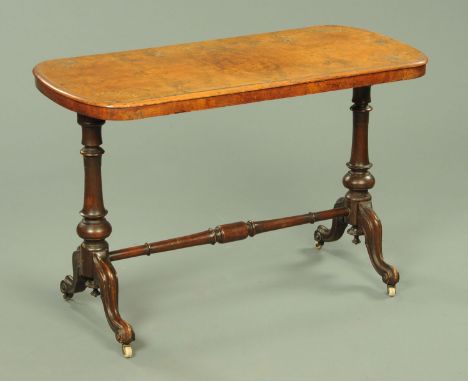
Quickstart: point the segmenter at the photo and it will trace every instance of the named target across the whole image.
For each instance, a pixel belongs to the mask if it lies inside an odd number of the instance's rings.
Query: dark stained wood
[[[217,226],[216,228],[189,235],[128,248],[113,251],[109,252],[109,257],[111,261],[126,259],[139,256],[168,251],[205,244],[226,243],[245,239],[260,233],[281,229],[304,224],[310,224],[319,221],[348,216],[349,210],[343,207],[330,210],[282,218],[260,221],[239,222],[221,225]]]
[[[99,146],[102,144],[101,129],[104,121],[95,119],[78,114],[78,122],[82,127],[82,143],[84,146],[81,151],[84,163],[84,197],[83,208],[80,213],[83,218],[77,227],[77,233],[84,240],[84,247],[91,247],[95,253],[97,249],[104,252],[109,248],[105,240],[111,233],[112,229],[110,224],[106,219],[107,211],[104,206],[102,187],[101,170],[101,158],[105,151]]]
[[[135,339],[134,333],[132,328],[126,321],[122,319],[118,311],[118,282],[116,272],[108,258],[108,244],[105,239],[111,234],[112,228],[110,224],[106,219],[107,211],[104,206],[101,173],[101,160],[104,150],[100,147],[102,143],[101,130],[104,121],[81,115],[78,115],[78,122],[82,128],[82,142],[84,146],[81,150],[84,163],[84,198],[83,207],[81,211],[82,219],[77,228],[77,233],[84,240],[73,256],[73,276],[67,275],[59,286],[66,300],[72,298],[73,294],[85,290],[87,286],[93,290],[93,296],[101,295],[105,314],[110,326],[115,334],[117,341],[125,346]]]
[[[84,240],[73,256],[73,276],[66,276],[60,285],[61,290],[65,299],[71,299],[73,294],[82,291],[88,286],[95,288],[94,279],[94,267],[92,257],[94,253],[106,254],[108,250],[108,244],[105,239],[111,234],[112,227],[105,217],[108,211],[104,208],[101,174],[101,158],[104,152],[100,145],[102,144],[101,129],[105,121],[78,115],[78,122],[82,128],[82,141],[83,147],[80,152],[83,157],[84,171],[84,196],[83,207],[81,211],[82,220],[77,227],[77,233]]]
[[[368,147],[368,136],[369,114],[372,108],[369,104],[371,100],[370,95],[370,87],[353,89],[353,104],[351,108],[353,115],[353,130],[351,156],[346,166],[350,169],[343,179],[343,185],[349,189],[345,197],[345,205],[351,210],[346,222],[352,226],[347,232],[354,236],[354,244],[360,243],[359,236],[364,234],[366,244],[371,262],[375,269],[382,277],[383,282],[394,288],[399,280],[399,273],[395,267],[385,263],[382,252],[382,229],[380,221],[372,208],[371,196],[368,190],[374,186],[375,180],[369,170],[373,165],[369,162]]]
[[[349,170],[343,179],[343,185],[349,190],[343,198],[338,199],[334,208],[345,207],[349,208],[349,215],[334,218],[330,229],[322,225],[317,228],[314,235],[317,247],[321,248],[325,242],[335,241],[341,238],[347,226],[351,225],[347,232],[352,235],[354,244],[360,244],[359,236],[364,235],[369,257],[374,268],[382,278],[387,287],[393,288],[393,292],[388,288],[389,294],[394,293],[395,287],[399,280],[399,274],[396,267],[387,264],[384,260],[382,250],[382,226],[380,221],[372,207],[370,189],[375,185],[375,179],[369,170],[372,166],[369,160],[368,147],[368,137],[369,115],[373,108],[369,105],[371,101],[370,92],[370,86],[353,89],[353,96],[351,109],[353,113],[353,126],[352,143],[350,160],[347,164]]]
[[[323,225],[319,225],[314,233],[314,238],[316,241],[316,247],[321,248],[325,242],[330,242],[338,240],[342,237],[347,226],[347,216],[337,216],[332,219],[332,223],[331,228],[327,228],[327,227]],[[335,209],[345,207],[345,200],[343,197],[338,199],[334,206]]]
[[[74,294],[85,290],[87,286],[87,282],[92,279],[92,272],[87,274],[86,278],[86,273],[82,270],[84,259],[83,261],[80,249],[79,247],[78,250],[73,252],[72,258],[72,262],[73,276],[67,275],[60,283],[60,289],[63,295],[64,299],[69,300],[73,297]]]
[[[118,281],[116,272],[110,261],[107,257],[102,257],[96,254],[93,254],[93,258],[95,273],[95,280],[100,290],[101,298],[103,305],[105,314],[110,327],[114,331],[116,340],[123,345],[127,345],[136,339],[132,326],[120,316],[118,308]]]
[[[39,63],[33,70],[38,89],[48,97],[63,106],[76,112],[103,120],[128,120],[246,103],[370,85],[415,78],[424,75],[427,59],[425,55],[412,47],[380,34],[357,28],[328,25],[186,44],[54,60]]]
[[[358,213],[358,226],[362,231],[365,237],[365,242],[369,255],[369,257],[374,268],[381,277],[385,284],[395,287],[399,280],[399,273],[395,267],[388,264],[384,261],[382,250],[382,226],[378,217],[370,204],[364,203],[360,203]]]

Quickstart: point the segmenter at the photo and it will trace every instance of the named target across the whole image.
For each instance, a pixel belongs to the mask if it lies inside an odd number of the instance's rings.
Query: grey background
[[[0,153],[1,202],[0,257],[1,340],[0,378],[18,379],[468,379],[468,337],[467,259],[465,242],[468,218],[466,204],[468,131],[466,127],[467,1],[38,1],[0,1],[1,72]],[[87,293],[77,295],[71,303],[63,301],[58,290],[59,281],[71,271],[71,251],[80,243],[75,233],[82,201],[82,171],[80,133],[74,114],[52,103],[34,88],[31,68],[44,59],[154,46],[300,27],[315,24],[341,24],[361,27],[387,34],[417,47],[431,58],[426,78],[374,87],[370,137],[370,154],[377,183],[372,192],[375,207],[384,225],[384,253],[387,261],[398,266],[402,276],[396,299],[386,298],[384,286],[372,268],[363,245],[354,246],[349,235],[317,252],[313,247],[313,225],[285,230],[222,246],[206,246],[116,263],[121,286],[120,313],[136,328],[135,359],[124,360],[105,319],[100,302]],[[345,194],[341,182],[349,155],[351,133],[350,90],[130,122],[111,122],[104,126],[104,198],[114,230],[109,240],[112,249],[195,232],[215,225],[239,220],[272,218],[330,208],[337,197]]]

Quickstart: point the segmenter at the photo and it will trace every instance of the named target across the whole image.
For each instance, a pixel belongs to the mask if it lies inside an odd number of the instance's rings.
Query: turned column
[[[106,219],[107,211],[104,206],[103,198],[101,172],[101,161],[104,150],[100,147],[102,143],[101,128],[105,121],[81,115],[78,115],[78,122],[82,128],[82,142],[84,146],[81,151],[84,163],[84,199],[83,208],[80,213],[83,217],[77,228],[77,233],[83,240],[79,251],[82,264],[78,266],[87,279],[87,286],[93,287],[93,296],[101,295],[104,311],[108,322],[115,335],[117,341],[122,344],[122,350],[125,357],[131,357],[133,353],[130,343],[135,339],[135,335],[130,324],[121,318],[118,307],[118,281],[116,272],[108,257],[108,244],[105,239],[111,234],[112,228],[110,224]]]
[[[348,224],[353,226],[347,231],[355,236],[355,243],[359,242],[358,236],[362,234],[357,222],[358,211],[358,207],[360,203],[370,204],[371,200],[371,194],[367,191],[374,186],[375,180],[373,176],[369,171],[373,164],[369,162],[368,147],[368,132],[369,114],[372,108],[369,104],[371,100],[370,95],[370,87],[363,87],[359,88],[354,88],[351,109],[353,113],[353,127],[351,156],[349,162],[346,164],[349,170],[343,179],[343,185],[349,190],[345,196],[345,204],[351,210],[348,219]]]
[[[107,212],[104,207],[102,191],[101,170],[101,158],[104,151],[100,146],[102,143],[101,128],[105,121],[100,120],[78,114],[78,122],[82,128],[82,142],[84,146],[81,150],[84,163],[84,198],[83,209],[81,210],[82,220],[77,227],[77,233],[84,240],[72,256],[73,276],[69,275],[60,282],[60,289],[65,299],[71,299],[75,293],[83,291],[88,287],[92,288],[94,297],[99,295],[98,286],[95,280],[95,268],[92,254],[105,258],[108,252],[108,245],[105,239],[111,234],[111,225],[105,218]]]
[[[78,114],[78,122],[82,128],[82,143],[84,146],[81,150],[84,163],[84,200],[83,207],[80,213],[83,218],[77,227],[77,233],[84,240],[80,247],[86,252],[103,257],[107,256],[108,248],[108,244],[105,239],[111,234],[112,228],[110,224],[106,219],[107,211],[104,206],[103,198],[101,172],[101,159],[104,151],[100,146],[102,143],[101,128],[105,121],[96,119]]]
[[[349,170],[343,179],[343,184],[349,190],[345,196],[345,204],[350,210],[347,222],[352,226],[348,231],[354,238],[353,243],[358,244],[360,235],[364,235],[369,257],[374,268],[387,286],[387,292],[390,296],[394,296],[396,292],[396,285],[399,280],[399,273],[395,267],[385,263],[382,252],[382,224],[372,207],[371,196],[368,190],[374,186],[375,180],[369,170],[373,165],[369,162],[368,149],[368,135],[369,113],[372,109],[370,105],[370,87],[353,88],[353,104],[351,108],[353,115],[353,131],[351,155],[350,160],[347,164]]]

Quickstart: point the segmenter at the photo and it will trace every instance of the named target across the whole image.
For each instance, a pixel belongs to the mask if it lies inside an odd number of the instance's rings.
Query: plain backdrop
[[[7,379],[468,379],[467,214],[466,200],[468,131],[466,124],[468,1],[308,1],[304,0],[168,1],[47,1],[1,0],[0,5],[0,132],[0,310],[0,378]],[[422,50],[430,59],[426,76],[417,80],[374,86],[370,130],[370,155],[377,183],[372,192],[375,208],[384,224],[384,257],[402,272],[396,298],[387,298],[384,285],[371,266],[364,245],[353,246],[349,234],[318,251],[313,248],[313,225],[268,233],[239,243],[194,248],[115,263],[120,279],[120,311],[136,330],[135,358],[125,360],[104,317],[101,302],[84,292],[66,303],[59,292],[59,281],[71,271],[71,253],[80,242],[75,232],[83,199],[80,132],[74,114],[48,100],[35,89],[31,70],[36,63],[46,59],[149,47],[307,26],[318,24],[341,24],[364,28],[392,36]],[[349,157],[351,138],[351,90],[127,122],[110,122],[105,125],[103,170],[105,202],[114,231],[109,240],[112,249],[173,237],[240,220],[274,218],[330,208],[345,191],[341,183]]]

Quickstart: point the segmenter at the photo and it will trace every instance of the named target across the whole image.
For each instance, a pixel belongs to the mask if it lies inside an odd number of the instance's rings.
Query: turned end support
[[[84,167],[84,200],[83,207],[80,213],[83,218],[77,227],[77,233],[84,241],[84,246],[92,250],[98,250],[102,246],[101,250],[106,250],[107,246],[103,242],[111,234],[112,230],[111,224],[106,219],[107,211],[104,206],[102,187],[101,165],[102,157],[104,151],[100,146],[102,142],[101,128],[105,121],[85,116],[78,114],[78,122],[82,128],[82,141],[83,147],[80,152],[83,157]]]
[[[375,184],[375,179],[369,171],[373,164],[369,161],[368,146],[368,137],[369,115],[373,108],[369,105],[371,101],[370,86],[353,89],[353,104],[351,108],[353,115],[353,129],[351,155],[347,166],[349,170],[343,179],[343,185],[349,190],[345,197],[345,206],[351,210],[347,222],[352,226],[348,231],[354,238],[353,243],[360,243],[359,236],[364,235],[366,245],[372,265],[382,278],[383,282],[387,285],[387,294],[392,297],[396,295],[396,285],[399,280],[399,274],[396,268],[386,263],[382,253],[382,225],[372,207],[371,198],[369,191]]]

